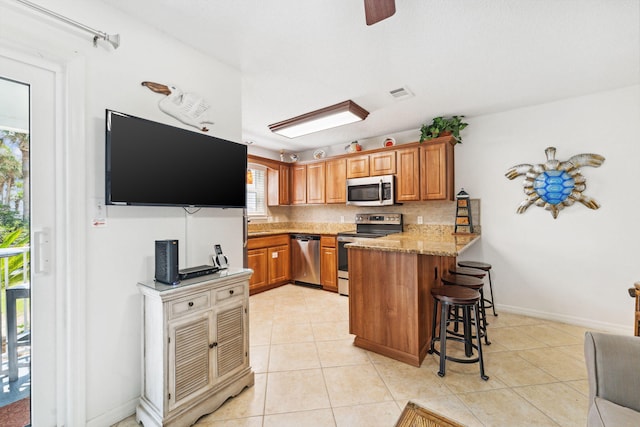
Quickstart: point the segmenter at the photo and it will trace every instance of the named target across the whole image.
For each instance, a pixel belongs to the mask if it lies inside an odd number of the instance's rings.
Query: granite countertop
[[[336,235],[341,232],[346,232],[355,231],[355,224],[343,223],[267,223],[249,224],[248,229],[248,238],[261,237],[282,234],[305,234],[328,235]]]
[[[424,234],[407,232],[403,232],[373,239],[369,238],[358,239],[354,242],[345,245],[346,248],[351,248],[408,253],[415,253],[424,255],[441,256],[457,256],[480,239],[480,235],[476,234],[468,235],[455,235],[451,233],[433,234]]]

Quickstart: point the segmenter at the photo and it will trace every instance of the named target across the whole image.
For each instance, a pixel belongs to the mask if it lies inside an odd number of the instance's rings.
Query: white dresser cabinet
[[[216,410],[228,398],[236,395],[254,383],[254,376],[249,363],[248,301],[249,294],[248,285],[252,271],[247,269],[234,269],[182,282],[178,285],[172,286],[151,281],[137,284],[143,296],[143,393],[136,411],[137,422],[142,422],[145,427],[160,426],[190,426],[199,418]]]

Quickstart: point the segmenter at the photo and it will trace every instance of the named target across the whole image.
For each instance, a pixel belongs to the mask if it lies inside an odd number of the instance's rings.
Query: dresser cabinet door
[[[200,313],[178,318],[168,324],[169,340],[168,351],[169,355],[168,372],[168,410],[171,411],[192,399],[209,390],[213,385],[213,377],[212,368],[214,360],[211,353],[210,345],[213,341],[212,326],[212,311],[208,310]]]
[[[216,306],[215,321],[215,327],[216,335],[213,344],[213,350],[216,354],[215,361],[215,376],[214,383],[219,383],[229,376],[248,365],[248,355],[247,342],[245,334],[246,324],[246,310],[243,301],[243,296],[239,295],[235,300],[232,299],[220,307]]]

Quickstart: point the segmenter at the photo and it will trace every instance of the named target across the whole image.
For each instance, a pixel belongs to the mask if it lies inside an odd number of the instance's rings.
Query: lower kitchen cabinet
[[[267,276],[268,272],[268,254],[266,248],[260,248],[258,249],[252,249],[247,251],[248,268],[251,268],[254,272],[250,281],[250,291],[257,289],[268,287],[269,281]]]
[[[291,278],[291,262],[290,239],[288,234],[281,234],[272,236],[249,238],[247,246],[247,252],[248,268],[252,269],[254,273],[250,281],[249,288],[250,295],[260,292],[288,283]]]
[[[290,272],[290,249],[289,244],[267,248],[267,256],[269,264],[268,273],[268,285],[279,284],[289,281],[291,277]]]
[[[336,238],[332,236],[321,236],[321,258],[320,262],[321,268],[321,272],[320,274],[322,289],[329,291],[337,292],[338,290],[337,263],[338,265],[337,251]]]
[[[254,385],[254,374],[251,370],[249,360],[248,284],[251,271],[247,269],[236,269],[184,281],[178,285],[172,286],[152,281],[137,284],[143,298],[143,393],[136,411],[136,419],[146,427],[157,426],[189,426],[195,423],[199,418],[216,410],[229,398],[238,395],[244,388]]]

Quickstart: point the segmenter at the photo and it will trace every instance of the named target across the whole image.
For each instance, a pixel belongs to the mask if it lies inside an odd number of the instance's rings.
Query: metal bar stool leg
[[[489,285],[491,301],[491,306],[493,313],[494,316],[498,316],[495,309],[494,299],[492,287],[491,275],[491,271],[489,270],[486,272],[488,273]]]
[[[441,302],[441,310],[440,333],[440,367],[438,373],[440,377],[445,377],[446,347],[446,330],[447,320],[446,322],[447,308],[448,304]]]
[[[480,328],[479,323],[480,325],[479,316],[479,308],[477,302],[474,306],[474,312],[476,323],[475,321],[476,327],[476,331],[478,351],[478,357],[480,369],[480,375],[483,380],[488,380],[489,378],[484,371],[484,367],[482,349],[482,343],[481,334],[479,328]]]

